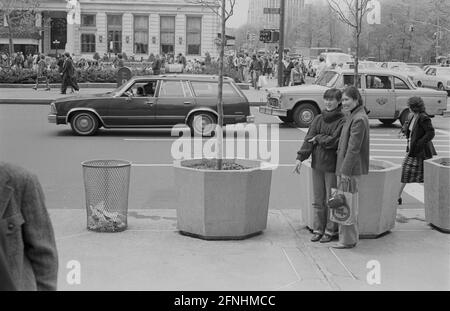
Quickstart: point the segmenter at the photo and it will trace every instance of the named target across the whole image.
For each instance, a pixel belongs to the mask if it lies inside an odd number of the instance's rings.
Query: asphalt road
[[[129,209],[174,209],[176,205],[172,163],[174,159],[171,149],[178,137],[172,137],[169,130],[100,130],[98,135],[93,137],[73,137],[69,126],[58,126],[47,123],[48,106],[12,105],[0,105],[0,159],[25,167],[38,175],[45,191],[48,207],[52,209],[85,208],[81,161],[93,159],[124,159],[133,162],[130,189]],[[252,109],[257,125],[268,124],[269,128],[279,128],[278,150],[277,143],[270,144],[272,153],[271,159],[275,161],[279,158],[280,165],[273,173],[270,208],[275,209],[295,209],[299,198],[296,190],[302,181],[298,175],[292,174],[293,164],[306,130],[280,125],[277,118],[259,114],[256,107]],[[396,138],[401,125],[385,126],[374,119],[371,123],[371,156],[399,164],[402,162],[406,141]],[[450,138],[449,118],[436,117],[432,120],[438,132],[434,142],[440,155],[450,155],[449,137]],[[411,195],[405,195],[403,208],[423,208],[420,197],[420,184],[408,190]],[[254,140],[246,139],[246,151],[248,156],[249,146]],[[263,157],[263,153],[257,152],[258,157]],[[257,146],[261,148],[261,140]]]

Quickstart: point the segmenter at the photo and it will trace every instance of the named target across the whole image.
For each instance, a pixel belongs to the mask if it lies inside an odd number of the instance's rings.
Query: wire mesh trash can
[[[91,160],[82,162],[85,191],[87,215],[87,229],[92,231],[101,232],[120,232],[126,230],[127,225],[128,200],[130,177],[131,163],[123,160]]]

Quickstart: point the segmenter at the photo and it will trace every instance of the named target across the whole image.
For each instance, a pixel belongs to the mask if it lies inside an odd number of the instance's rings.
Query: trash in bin
[[[109,213],[111,212],[106,211],[104,205],[103,201],[95,206],[90,205],[91,214],[88,219],[88,229],[90,230],[102,232],[119,232],[125,230],[127,226],[126,221],[126,216],[121,215],[117,212]]]
[[[82,163],[85,188],[87,216],[87,229],[92,231],[101,232],[120,232],[126,230],[127,226],[128,198],[131,162],[119,160],[94,160],[92,161],[86,161]]]

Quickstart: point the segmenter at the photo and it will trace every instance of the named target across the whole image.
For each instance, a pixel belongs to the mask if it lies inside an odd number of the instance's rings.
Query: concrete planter
[[[426,221],[443,232],[450,233],[450,166],[442,164],[444,163],[450,163],[450,157],[437,157],[432,159],[424,161],[424,185],[425,213]]]
[[[401,171],[401,166],[387,161],[375,160],[370,161],[371,168],[368,175],[362,177],[359,192],[359,206],[358,225],[361,238],[376,238],[393,229],[395,225],[397,210],[397,198],[400,187]],[[312,183],[312,173],[311,162],[306,161],[302,167],[301,174],[300,201],[299,199],[302,216],[302,221],[304,225],[311,229],[313,224],[312,211],[313,194]]]
[[[272,170],[264,170],[260,168],[261,162],[257,161],[235,159],[236,163],[252,168],[245,170],[225,171],[203,170],[188,168],[183,165],[198,163],[201,159],[177,161],[174,162],[176,188],[178,192],[177,220],[180,233],[208,240],[237,239],[244,239],[262,232],[267,226],[268,209],[272,174]]]

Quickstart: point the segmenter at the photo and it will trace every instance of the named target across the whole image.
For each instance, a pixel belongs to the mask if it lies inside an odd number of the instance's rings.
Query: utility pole
[[[438,62],[438,58],[440,53],[439,52],[439,38],[441,33],[440,24],[440,17],[438,12],[437,21],[437,25],[436,42],[435,52],[436,54],[435,59],[436,65]]]
[[[284,46],[285,28],[285,0],[280,0],[280,24],[279,28],[280,30],[279,43],[279,47],[278,78],[278,86],[282,88],[284,80],[283,74],[284,76],[283,67]]]

